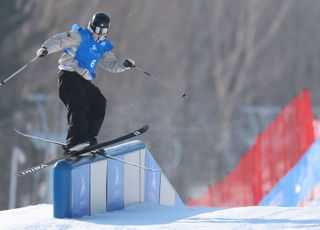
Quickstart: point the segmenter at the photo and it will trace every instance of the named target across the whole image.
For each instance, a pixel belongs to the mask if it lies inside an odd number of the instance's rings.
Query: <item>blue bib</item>
[[[100,41],[95,41],[90,31],[86,28],[81,28],[79,25],[75,24],[71,27],[73,31],[77,30],[80,34],[81,35],[82,41],[77,50],[74,56],[74,58],[78,63],[79,67],[86,69],[91,75],[94,78],[96,78],[96,74],[94,72],[97,65],[100,59],[106,51],[107,53],[113,49],[113,46],[109,40],[105,39],[104,39]],[[68,52],[68,48],[64,51]]]

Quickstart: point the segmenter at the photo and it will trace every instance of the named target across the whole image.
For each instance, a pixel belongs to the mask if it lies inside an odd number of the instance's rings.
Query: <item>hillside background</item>
[[[207,185],[217,183],[231,170],[253,141],[256,134],[266,127],[284,105],[303,88],[308,88],[311,92],[316,115],[320,99],[319,63],[320,59],[320,1],[316,0],[202,0],[198,1],[186,0],[91,0],[42,0],[2,0],[0,4],[0,67],[1,79],[5,79],[34,56],[36,51],[47,38],[59,32],[67,31],[75,21],[85,27],[95,11],[108,12],[112,21],[109,38],[115,46],[115,54],[122,58],[132,57],[139,65],[159,78],[189,95],[189,100],[185,100],[157,82],[135,70],[114,74],[98,69],[96,83],[108,100],[107,114],[99,139],[101,141],[118,136],[147,123],[152,128],[142,138],[182,198],[187,199],[201,193]],[[12,182],[12,164],[16,164],[21,169],[36,164],[56,155],[60,150],[54,147],[30,141],[15,134],[14,128],[64,141],[66,134],[66,111],[57,96],[57,60],[61,52],[37,61],[15,78],[0,88],[0,200],[0,209],[9,209],[8,201],[14,197],[13,191],[17,191],[16,199],[11,206],[17,207],[49,201],[50,189],[47,172],[17,179],[17,184]]]

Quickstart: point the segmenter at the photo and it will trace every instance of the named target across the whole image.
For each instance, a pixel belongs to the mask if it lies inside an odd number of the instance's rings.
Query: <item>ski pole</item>
[[[0,83],[0,86],[4,85],[5,83],[14,77],[26,68],[32,63],[39,58],[38,57],[37,55],[36,57],[35,57],[28,62],[14,73],[4,80],[3,79]]]
[[[141,68],[137,66],[135,66],[135,70],[136,69],[139,71],[152,78],[163,85],[170,89],[176,93],[180,95],[185,99],[187,99],[188,98],[186,94],[187,93],[184,93],[177,89],[165,82],[159,79],[153,75]]]

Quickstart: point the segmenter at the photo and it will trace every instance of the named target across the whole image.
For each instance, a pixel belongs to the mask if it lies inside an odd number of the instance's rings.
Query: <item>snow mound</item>
[[[320,208],[311,207],[307,208],[293,207],[289,208],[283,207],[251,207],[222,209],[187,207],[174,207],[146,204],[137,204],[120,211],[111,212],[92,216],[87,216],[80,219],[57,219],[53,218],[53,205],[44,204],[16,209],[3,211],[0,212],[0,229],[25,229],[29,230],[38,229],[111,229],[181,229],[185,230],[192,229],[281,229],[305,229],[316,228],[320,229]]]

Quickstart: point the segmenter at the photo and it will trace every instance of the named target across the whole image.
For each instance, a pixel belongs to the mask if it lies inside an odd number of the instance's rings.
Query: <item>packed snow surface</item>
[[[53,205],[45,204],[4,211],[0,212],[0,230],[11,229],[84,229],[88,230],[99,229],[181,229],[183,230],[194,229],[198,230],[203,229],[290,229],[320,229],[320,208],[312,207],[308,208],[294,207],[289,208],[281,207],[255,207],[233,208],[222,209],[204,208],[176,207],[170,207],[158,205],[138,204],[129,207],[124,210],[84,217],[80,219],[59,219],[53,218]]]

